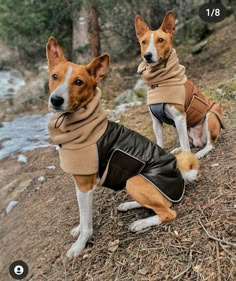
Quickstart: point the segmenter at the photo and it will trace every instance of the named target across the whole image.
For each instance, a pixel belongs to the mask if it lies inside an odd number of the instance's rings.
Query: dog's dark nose
[[[52,105],[56,107],[60,107],[64,102],[64,99],[62,97],[58,96],[52,96],[50,100],[51,100]]]
[[[150,52],[148,52],[144,54],[144,57],[147,62],[151,62],[152,60],[152,53]]]

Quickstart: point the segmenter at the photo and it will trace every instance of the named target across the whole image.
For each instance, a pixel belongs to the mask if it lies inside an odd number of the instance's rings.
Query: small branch
[[[216,241],[229,245],[233,247],[236,247],[236,244],[222,239],[220,239],[209,234],[209,233],[205,227],[204,226],[200,219],[199,218],[199,223],[200,223],[203,229],[206,233],[209,238]]]
[[[235,260],[236,260],[234,257],[234,255],[226,249],[227,246],[222,245],[221,241],[220,244],[220,245],[225,252]]]
[[[220,258],[219,253],[219,244],[220,243],[216,242],[216,249],[217,261],[216,259],[217,263],[217,281],[222,281],[221,274]]]
[[[187,265],[186,269],[179,274],[173,278],[173,280],[177,280],[178,279],[188,271],[191,269],[192,265],[192,250],[190,250],[189,257],[188,265]]]

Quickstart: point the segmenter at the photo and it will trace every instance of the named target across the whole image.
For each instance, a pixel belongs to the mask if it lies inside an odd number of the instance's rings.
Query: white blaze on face
[[[150,42],[148,48],[147,48],[145,53],[151,53],[152,55],[152,62],[157,62],[158,60],[158,55],[154,40],[154,34],[152,31],[150,38]]]
[[[56,96],[60,97],[64,99],[64,103],[62,104],[61,109],[62,111],[66,111],[68,107],[69,97],[69,82],[72,72],[72,68],[73,67],[69,66],[66,72],[65,78],[63,83],[58,86],[51,94],[49,98],[49,107],[52,108],[53,108],[53,105],[51,103],[51,98],[52,96]]]

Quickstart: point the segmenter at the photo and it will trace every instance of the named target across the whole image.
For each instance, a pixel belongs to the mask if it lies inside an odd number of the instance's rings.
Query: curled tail
[[[177,162],[177,166],[180,171],[185,182],[192,182],[196,180],[197,178],[199,166],[199,162],[196,156],[192,152],[188,152],[184,151],[175,155]]]

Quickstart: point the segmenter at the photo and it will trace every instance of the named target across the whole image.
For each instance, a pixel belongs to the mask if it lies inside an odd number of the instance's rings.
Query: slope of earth
[[[235,137],[236,131],[235,93],[236,89],[236,36],[233,19],[209,37],[209,48],[205,52],[194,57],[189,56],[183,60],[192,79],[210,96],[221,104],[225,113],[226,130],[224,130],[215,150],[207,155],[201,162],[200,175],[198,182],[187,187],[186,194],[182,201],[174,206],[178,214],[177,219],[169,223],[154,227],[143,233],[134,234],[129,232],[128,225],[136,219],[147,217],[151,212],[143,208],[125,213],[118,212],[116,208],[120,203],[129,200],[125,192],[116,193],[108,189],[100,188],[96,189],[94,197],[94,234],[82,255],[75,261],[65,261],[65,253],[74,241],[70,234],[70,229],[79,223],[79,214],[72,179],[60,170],[57,152],[54,147],[27,152],[28,162],[24,164],[10,158],[1,161],[0,180],[1,184],[0,195],[0,243],[1,247],[0,266],[0,280],[5,281],[12,280],[8,273],[8,267],[15,260],[23,260],[29,265],[29,275],[23,280],[44,281],[59,281],[63,280],[74,281],[116,281],[197,280],[236,280],[236,258],[235,254],[236,220],[236,202],[235,198],[236,176],[236,141]],[[122,118],[122,123],[154,140],[149,113],[145,105],[130,109]],[[173,128],[165,127],[165,142],[168,150],[176,146],[176,136]],[[7,202],[17,198],[18,205],[7,215],[3,213]],[[55,169],[48,169],[47,166],[55,166]]]

